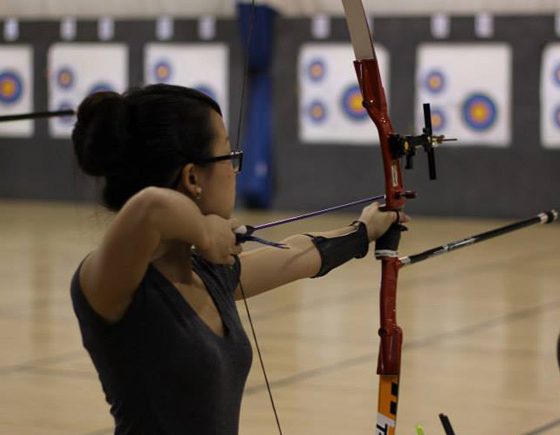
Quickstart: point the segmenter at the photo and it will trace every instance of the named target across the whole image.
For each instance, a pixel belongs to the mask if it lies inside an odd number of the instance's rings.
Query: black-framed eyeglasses
[[[202,159],[198,159],[191,162],[198,165],[203,165],[226,160],[231,160],[232,165],[234,173],[239,173],[242,169],[243,155],[243,151],[233,151],[226,155],[218,156]],[[179,183],[181,179],[182,173],[181,169],[173,182],[171,187],[176,188]]]
[[[243,155],[243,151],[233,151],[226,155],[218,156],[203,159],[199,159],[193,162],[194,163],[200,165],[222,161],[227,160],[231,160],[234,173],[239,173],[242,169]]]

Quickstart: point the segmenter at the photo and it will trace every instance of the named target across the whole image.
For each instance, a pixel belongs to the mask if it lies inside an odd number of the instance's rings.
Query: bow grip
[[[393,223],[385,233],[380,237],[376,240],[375,249],[375,257],[378,259],[385,257],[396,257],[399,245],[402,231],[408,231],[407,227],[399,223]]]

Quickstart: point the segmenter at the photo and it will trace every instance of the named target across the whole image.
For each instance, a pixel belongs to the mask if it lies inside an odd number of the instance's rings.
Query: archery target
[[[33,55],[31,47],[24,45],[14,45],[0,48],[0,115],[4,115],[28,113],[33,111],[33,64],[32,57]],[[32,137],[34,130],[34,125],[33,121],[20,121],[0,124],[0,137]]]
[[[432,123],[434,132],[459,139],[454,146],[472,145],[496,147],[508,147],[511,141],[511,123],[512,61],[511,48],[505,44],[469,44],[453,43],[445,44],[422,44],[417,51],[416,100],[416,129],[421,130],[424,120],[422,103],[430,103],[432,111]]]
[[[436,94],[440,92],[445,88],[446,80],[444,72],[439,70],[433,70],[426,73],[425,84],[425,89],[431,93]]]
[[[485,131],[491,128],[495,123],[497,115],[496,105],[492,98],[484,94],[477,93],[466,97],[462,107],[463,118],[470,128],[474,130]]]
[[[362,97],[360,89],[356,83],[347,87],[342,94],[341,102],[340,103],[341,107],[346,116],[353,119],[357,121],[361,121],[368,118],[368,114],[362,105]]]
[[[311,102],[308,108],[308,116],[311,122],[315,123],[320,124],[326,120],[327,116],[327,109],[325,105],[322,101],[316,100]]]
[[[326,73],[326,65],[322,59],[318,58],[310,61],[308,68],[307,75],[311,81],[318,82],[324,78]]]
[[[541,141],[545,148],[560,149],[560,43],[554,43],[548,45],[543,52],[541,71],[540,95],[541,115],[540,119]]]
[[[446,122],[446,118],[445,111],[440,109],[439,107],[431,107],[431,112],[432,128],[434,133],[438,134],[442,134],[441,132],[445,130]]]
[[[0,103],[8,106],[17,102],[20,98],[23,92],[23,80],[18,72],[11,70],[5,70],[0,73]]]
[[[154,65],[153,76],[154,80],[158,83],[167,83],[171,81],[173,77],[173,71],[172,66],[169,62],[164,59],[160,60],[162,61],[157,62],[155,66]]]
[[[229,106],[229,88],[228,84],[229,70],[229,49],[225,44],[217,43],[193,44],[153,43],[145,45],[145,60],[144,71],[146,83],[164,83],[180,85],[194,88],[213,98],[220,106],[227,123]]]
[[[62,89],[67,90],[71,89],[74,84],[75,73],[71,68],[67,66],[63,66],[63,67],[59,69],[56,73],[56,85]]]
[[[48,96],[50,110],[76,109],[84,98],[92,93],[103,91],[112,91],[121,92],[125,91],[128,85],[128,49],[124,44],[88,43],[58,43],[51,46],[48,53],[48,69],[49,73]],[[75,121],[75,117],[61,117],[49,120],[49,129],[52,137],[61,138],[69,138]]]
[[[351,45],[338,43],[325,44],[309,43],[302,46],[298,59],[299,136],[301,143],[334,143],[365,145],[379,142],[377,132],[362,104],[362,98],[353,65],[354,55]],[[376,45],[381,76],[388,99],[389,79],[389,56],[384,48]]]

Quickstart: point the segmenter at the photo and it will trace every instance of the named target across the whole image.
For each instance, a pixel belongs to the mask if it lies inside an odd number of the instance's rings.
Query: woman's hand
[[[204,222],[208,239],[207,245],[203,248],[197,247],[203,258],[215,264],[220,264],[233,265],[235,261],[234,256],[242,253],[242,246],[236,244],[236,238],[233,230],[240,225],[234,219],[225,219],[217,215],[210,214],[204,216]]]
[[[358,220],[366,225],[369,241],[371,242],[377,239],[387,231],[390,226],[398,221],[400,223],[408,222],[411,218],[402,211],[398,212],[392,211],[385,212],[379,210],[379,203],[375,202],[364,208]]]

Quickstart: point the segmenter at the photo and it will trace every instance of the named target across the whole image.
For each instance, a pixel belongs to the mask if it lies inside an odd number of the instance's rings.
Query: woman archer
[[[89,253],[76,270],[71,285],[71,296],[85,346],[96,368],[116,425],[115,434],[186,434],[237,435],[242,394],[252,360],[252,350],[237,313],[235,301],[241,298],[241,284],[248,298],[299,279],[323,275],[352,258],[366,256],[369,243],[379,237],[398,217],[396,213],[380,211],[376,203],[365,208],[354,224],[328,232],[292,236],[283,241],[290,249],[267,247],[243,253],[233,231],[239,225],[232,218],[235,200],[235,174],[241,168],[242,153],[232,151],[217,102],[195,90],[171,85],[153,85],[123,93],[104,92],[91,95],[81,103],[72,137],[78,162],[85,173],[104,178],[103,204],[116,214],[97,249]]]

